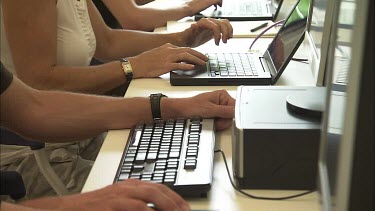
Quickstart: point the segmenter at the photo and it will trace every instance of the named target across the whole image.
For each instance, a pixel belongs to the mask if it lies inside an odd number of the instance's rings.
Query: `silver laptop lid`
[[[264,60],[267,66],[271,73],[272,77],[272,84],[276,83],[277,79],[278,79],[303,40],[305,32],[307,29],[310,8],[310,4],[311,0],[299,0],[296,4],[288,17],[281,28],[268,47],[264,55]]]

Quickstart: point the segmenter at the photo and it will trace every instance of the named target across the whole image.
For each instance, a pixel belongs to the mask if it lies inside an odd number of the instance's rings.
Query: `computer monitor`
[[[327,109],[324,114],[323,121],[319,159],[319,180],[318,185],[322,211],[355,211],[374,210],[374,100],[374,35],[374,2],[370,0],[357,0],[355,1],[341,1],[337,8],[337,14],[332,23],[332,33],[327,64]],[[347,15],[354,18],[342,18]],[[349,4],[353,8],[348,8]]]
[[[317,86],[324,86],[326,65],[328,51],[329,45],[329,39],[331,31],[332,25],[331,27],[334,11],[334,6],[337,5],[337,1],[321,0],[313,0],[311,9],[310,26],[306,35],[305,43],[309,44],[308,45],[308,49],[312,49],[309,52],[308,58],[311,64],[312,73],[314,77]]]

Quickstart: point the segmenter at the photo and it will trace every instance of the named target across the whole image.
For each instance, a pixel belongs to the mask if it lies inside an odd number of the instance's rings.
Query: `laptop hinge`
[[[274,73],[270,70],[272,70],[269,65],[267,61],[266,62],[266,58],[262,57],[259,57],[260,62],[263,68],[263,71],[266,72],[270,73],[272,76],[273,74]]]

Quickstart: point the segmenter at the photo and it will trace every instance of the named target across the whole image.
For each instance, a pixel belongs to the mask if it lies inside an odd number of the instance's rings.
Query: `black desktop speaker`
[[[241,86],[237,90],[235,118],[233,126],[232,144],[233,156],[233,166],[234,178],[239,188],[246,189],[270,189],[293,190],[311,190],[316,188],[317,168],[320,138],[320,119],[313,115],[303,115],[290,110],[287,105],[286,99],[290,96],[296,94],[308,95],[313,90],[322,88],[318,87],[289,87],[255,86]]]
[[[236,176],[236,180],[239,187],[243,189],[270,189],[293,190],[311,190],[316,188],[316,181],[320,130],[316,128],[300,130],[291,129],[279,130],[248,130],[244,132],[244,137],[255,137],[252,139],[247,139],[244,143],[243,150],[244,148],[243,157],[244,161],[243,176]]]

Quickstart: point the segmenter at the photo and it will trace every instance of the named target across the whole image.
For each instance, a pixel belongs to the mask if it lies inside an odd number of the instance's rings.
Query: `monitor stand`
[[[301,93],[294,93],[287,96],[286,101],[287,105],[287,109],[292,113],[308,117],[318,118],[322,118],[322,114],[325,109],[326,92],[326,88],[324,87],[316,87],[312,89],[309,89],[309,91]]]

